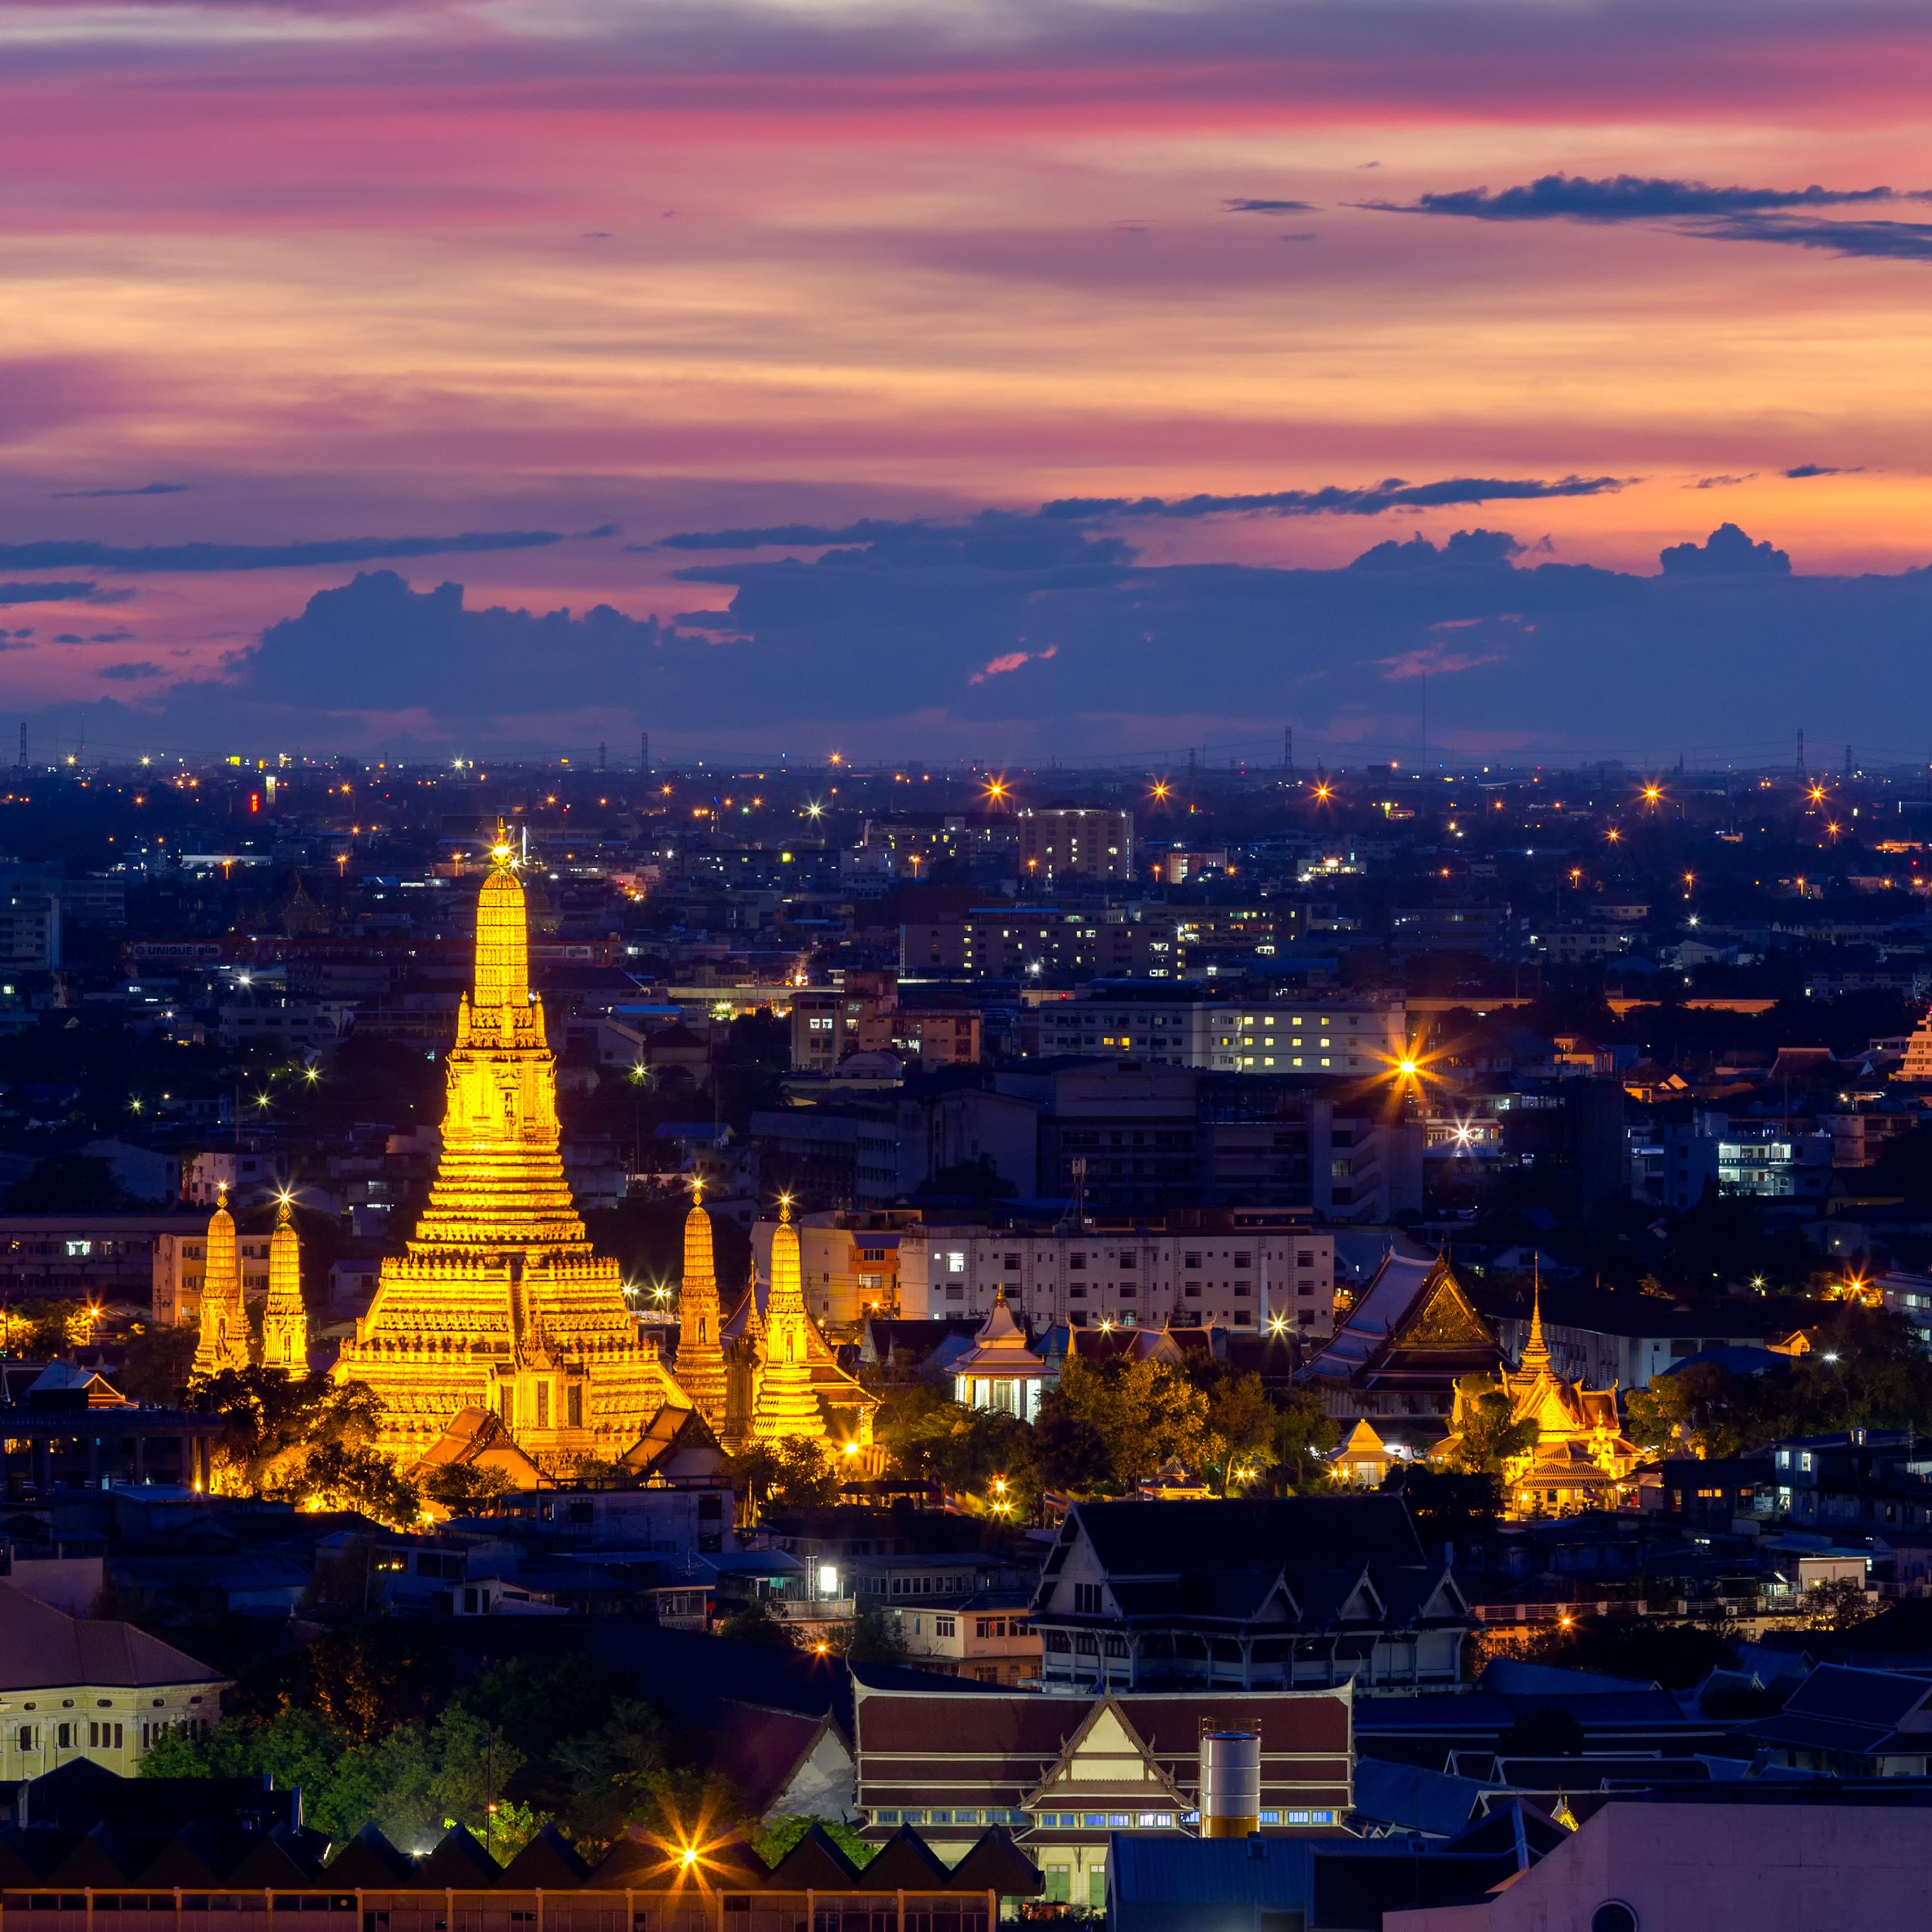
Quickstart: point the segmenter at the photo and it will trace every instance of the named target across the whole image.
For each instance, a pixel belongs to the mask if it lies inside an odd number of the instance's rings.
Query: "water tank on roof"
[[[1226,1730],[1204,1734],[1200,1745],[1199,1804],[1201,1835],[1211,1838],[1244,1838],[1258,1829],[1260,1820],[1260,1767],[1259,1737],[1254,1732]]]

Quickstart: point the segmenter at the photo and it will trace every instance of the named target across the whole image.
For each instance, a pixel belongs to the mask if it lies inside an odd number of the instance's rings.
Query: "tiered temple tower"
[[[554,1057],[547,1045],[542,1007],[528,987],[526,900],[500,826],[491,872],[478,897],[474,993],[461,1001],[448,1072],[441,1154],[429,1204],[403,1256],[385,1260],[372,1306],[342,1350],[334,1374],[370,1386],[382,1411],[377,1447],[405,1463],[417,1460],[464,1410],[494,1412],[526,1454],[546,1470],[566,1473],[581,1457],[614,1461],[632,1447],[660,1407],[690,1405],[628,1313],[617,1263],[594,1254],[562,1171]]]
[[[264,1310],[262,1350],[263,1367],[280,1371],[292,1380],[300,1380],[309,1373],[309,1328],[300,1286],[299,1238],[292,1221],[291,1196],[285,1192],[281,1196],[278,1217],[270,1242],[268,1294]]]
[[[225,1187],[218,1194],[217,1206],[208,1223],[205,1246],[205,1266],[200,1305],[200,1333],[191,1372],[198,1378],[250,1366],[250,1345],[236,1226],[227,1206]]]
[[[721,1311],[715,1270],[713,1231],[698,1187],[685,1225],[682,1277],[679,1297],[679,1336],[675,1362],[675,1378],[686,1395],[715,1429],[722,1426],[726,1404],[726,1369],[720,1334]]]
[[[781,1202],[780,1224],[774,1233],[771,1260],[771,1286],[765,1313],[762,1370],[758,1377],[752,1432],[754,1440],[770,1442],[793,1438],[823,1438],[826,1432],[823,1417],[813,1386],[802,1282],[800,1244],[787,1201]]]

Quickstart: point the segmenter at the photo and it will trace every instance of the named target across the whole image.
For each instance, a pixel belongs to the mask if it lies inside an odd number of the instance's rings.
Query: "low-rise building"
[[[884,1680],[854,1669],[854,1749],[863,1835],[879,1843],[909,1823],[946,1854],[964,1848],[988,1823],[1006,1826],[1044,1875],[1046,1902],[1085,1911],[1103,1908],[1109,1835],[1128,1830],[1181,1841],[1198,1824],[1201,1738],[1204,1732],[1240,1727],[1260,1738],[1260,1832],[1268,1841],[1333,1831],[1346,1814],[1352,1798],[1352,1703],[1349,1688],[1239,1695],[1178,1690],[1099,1694],[1086,1704],[1033,1694],[915,1690]]]
[[[186,1728],[203,1733],[218,1719],[223,1679],[213,1669],[129,1623],[72,1616],[0,1580],[0,1781],[35,1777],[79,1758],[130,1776],[152,1743],[171,1731]]]
[[[1042,1680],[1046,1689],[1064,1692],[1180,1688],[1266,1690],[1353,1683],[1361,1690],[1454,1687],[1471,1614],[1446,1561],[1426,1557],[1401,1496],[1389,1494],[1220,1502],[1112,1502],[1078,1505],[1069,1512],[1042,1572],[1033,1611],[1043,1638]]]

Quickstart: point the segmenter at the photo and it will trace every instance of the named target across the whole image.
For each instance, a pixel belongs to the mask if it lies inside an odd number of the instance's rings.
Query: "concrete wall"
[[[1835,1927],[1895,1928],[1927,1923],[1926,1872],[1932,1863],[1932,1808],[1764,1803],[1741,1804],[1611,1804],[1585,1822],[1577,1834],[1497,1896],[1475,1905],[1387,1912],[1383,1932],[1590,1932],[1592,1917],[1607,1900],[1621,1900],[1634,1910],[1639,1932],[1833,1932]]]

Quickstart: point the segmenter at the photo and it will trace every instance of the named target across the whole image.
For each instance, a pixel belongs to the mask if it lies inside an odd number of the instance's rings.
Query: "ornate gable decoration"
[[[1497,1348],[1497,1338],[1467,1299],[1445,1263],[1438,1262],[1411,1311],[1390,1338],[1392,1346],[1407,1345],[1451,1348]]]

